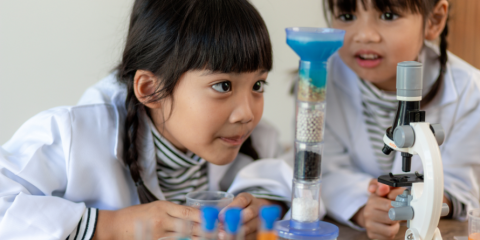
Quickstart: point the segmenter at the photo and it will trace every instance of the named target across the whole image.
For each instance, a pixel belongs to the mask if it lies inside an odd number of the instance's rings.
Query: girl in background
[[[228,190],[238,194],[230,206],[242,207],[246,239],[255,239],[259,206],[287,199],[263,187],[261,181],[254,184],[241,184],[242,188],[230,186],[236,173],[241,167],[258,158],[274,157],[278,151],[276,147],[276,134],[270,126],[259,123],[263,110],[263,94],[267,76],[272,66],[271,45],[267,29],[259,13],[245,0],[137,0],[134,4],[126,43],[121,62],[114,73],[88,90],[76,106],[55,108],[41,113],[26,122],[0,150],[0,239],[133,239],[135,220],[147,220],[153,222],[154,238],[173,235],[177,225],[186,220],[195,222],[192,235],[200,236],[200,214],[198,209],[183,206],[187,192],[203,190]]]
[[[445,192],[444,200],[450,207],[450,217],[464,221],[467,209],[479,207],[479,187],[477,182],[480,151],[480,72],[457,57],[447,51],[447,32],[448,1],[444,0],[325,0],[325,9],[334,28],[346,30],[344,45],[332,58],[329,67],[330,78],[327,97],[328,109],[326,124],[324,171],[322,193],[328,213],[337,220],[356,228],[365,229],[371,239],[393,239],[399,229],[399,223],[388,218],[388,211],[391,207],[390,203],[403,189],[394,189],[376,182],[377,177],[389,173],[401,173],[401,153],[386,155],[381,152],[385,130],[393,123],[398,103],[396,99],[396,64],[403,61],[421,61],[424,67],[422,108],[426,111],[426,122],[442,124],[446,134],[446,140],[440,148],[444,167]],[[416,154],[412,159],[412,172],[422,170],[420,158]],[[440,38],[439,47],[429,42]]]

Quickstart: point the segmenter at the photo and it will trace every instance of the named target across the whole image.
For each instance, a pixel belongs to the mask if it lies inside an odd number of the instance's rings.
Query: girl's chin
[[[387,76],[385,75],[385,71],[381,71],[378,69],[358,69],[356,72],[357,76],[361,79],[370,82],[374,84],[384,84],[391,81],[391,80],[395,80],[396,76],[396,72],[391,76]]]
[[[204,159],[210,163],[221,166],[224,165],[226,165],[234,161],[238,154],[238,150],[235,154],[229,154],[231,153],[224,154],[220,154],[216,155],[211,158]]]

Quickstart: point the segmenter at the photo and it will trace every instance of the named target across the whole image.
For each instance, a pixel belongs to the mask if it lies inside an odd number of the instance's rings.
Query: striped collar
[[[203,164],[206,161],[200,157],[189,150],[185,153],[179,150],[174,146],[158,132],[155,126],[150,121],[151,125],[150,127],[154,140],[154,144],[157,151],[157,162],[159,163],[160,167],[164,167],[168,169],[175,170],[185,168],[190,168],[190,167]]]
[[[359,79],[360,81],[360,89],[362,93],[371,98],[380,100],[382,101],[393,102],[397,103],[398,102],[396,98],[396,92],[391,92],[383,91],[377,88],[376,86],[369,82],[361,79]]]

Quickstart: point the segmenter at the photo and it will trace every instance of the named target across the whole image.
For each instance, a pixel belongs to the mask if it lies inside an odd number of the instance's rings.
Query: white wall
[[[79,0],[75,1],[53,0],[0,0],[0,144],[4,144],[24,122],[38,112],[57,106],[75,104],[85,89],[105,76],[119,61],[126,32],[132,0]],[[321,0],[251,0],[265,19],[271,35],[274,53],[274,68],[268,77],[269,85],[266,92],[264,118],[274,124],[281,132],[281,141],[287,144],[293,137],[292,123],[293,101],[288,95],[291,77],[288,73],[298,66],[298,58],[285,43],[285,27],[294,26],[325,26],[322,14]]]

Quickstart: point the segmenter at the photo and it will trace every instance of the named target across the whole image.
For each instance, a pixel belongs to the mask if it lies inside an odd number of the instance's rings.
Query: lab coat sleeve
[[[322,165],[322,198],[325,202],[327,210],[327,214],[339,222],[343,223],[359,230],[364,230],[358,226],[350,220],[359,209],[365,205],[369,197],[368,184],[374,177],[360,170],[352,161],[346,147],[338,139],[327,126],[325,130],[325,136],[324,157]]]
[[[458,103],[462,107],[456,118],[454,125],[449,135],[447,135],[445,141],[440,148],[441,150],[444,172],[444,188],[446,192],[466,206],[464,213],[460,214],[455,214],[458,220],[466,220],[466,212],[470,209],[479,207],[479,185],[478,185],[480,170],[480,161],[479,163],[480,151],[479,145],[480,139],[480,101],[465,101]],[[467,95],[472,95],[474,90],[479,88],[470,85],[469,90],[463,95],[465,99]],[[452,209],[456,212],[461,211],[460,209]],[[475,94],[479,94],[478,89],[477,91]]]
[[[40,113],[26,122],[14,135],[11,140],[0,148],[0,239],[65,239],[79,226],[79,233],[74,235],[86,235],[84,239],[90,239],[93,235],[93,229],[81,231],[83,226],[95,226],[96,215],[91,215],[92,209],[87,210],[84,203],[78,203],[67,200],[61,197],[65,191],[68,180],[68,162],[71,127],[68,108],[57,108]],[[79,220],[90,211],[91,219]]]

